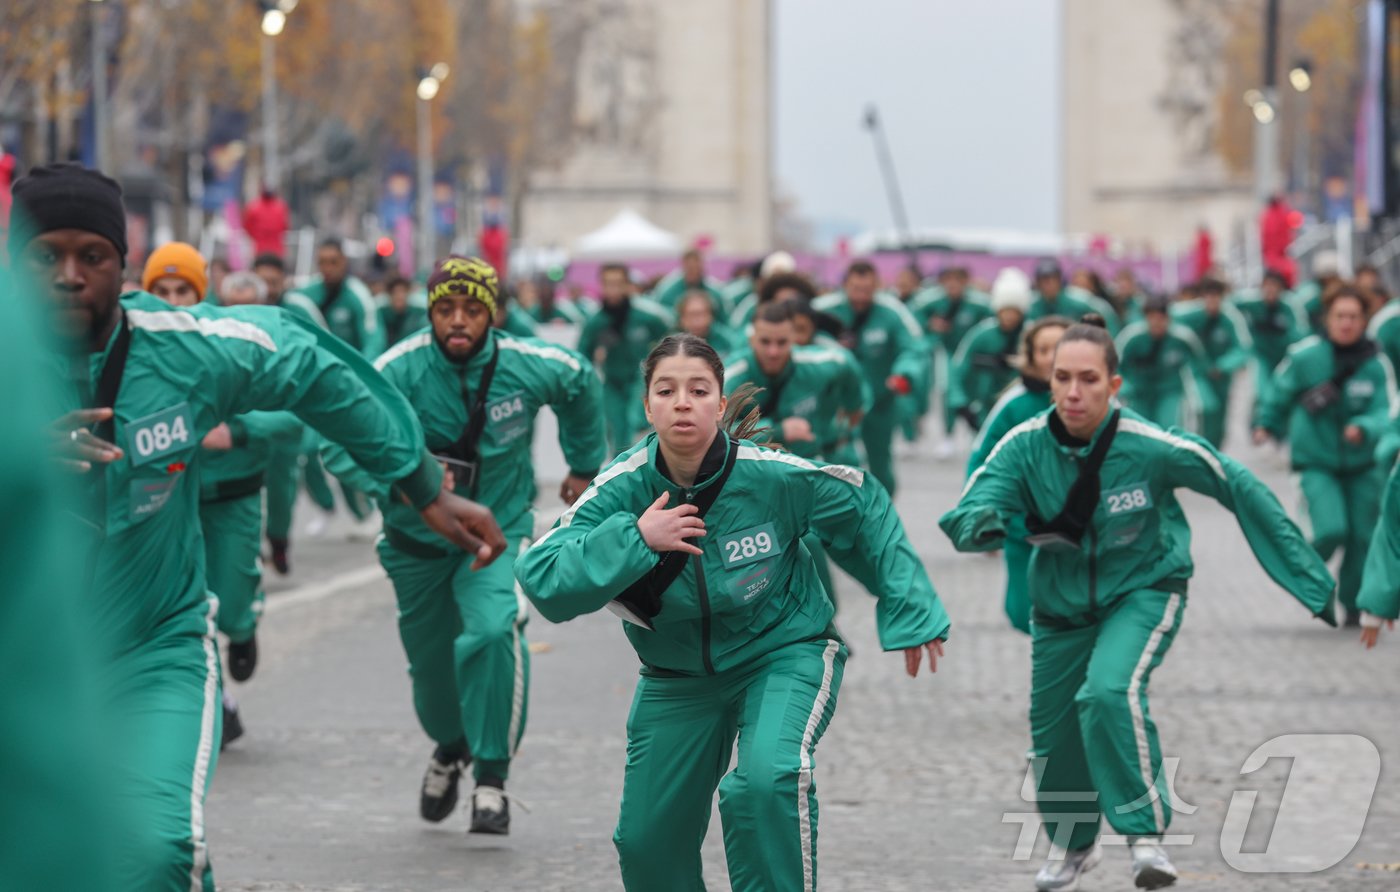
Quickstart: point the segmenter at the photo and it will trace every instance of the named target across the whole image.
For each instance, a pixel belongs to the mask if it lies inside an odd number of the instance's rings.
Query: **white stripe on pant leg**
[[[824,670],[823,677],[803,734],[800,751],[800,768],[798,777],[797,802],[801,848],[803,861],[803,891],[810,892],[815,889],[815,868],[812,825],[808,797],[812,781],[811,752],[812,742],[830,699],[830,692],[834,669],[834,657],[839,647],[838,641],[828,641],[823,653]]]
[[[208,861],[204,822],[204,794],[212,752],[215,709],[220,708],[218,685],[219,672],[218,653],[215,641],[218,599],[210,594],[206,633],[203,640],[206,662],[206,675],[200,735],[195,760],[191,792],[191,838],[193,844],[190,892],[203,892],[203,877]]]
[[[517,602],[517,614],[513,626],[514,678],[513,682],[511,714],[508,730],[508,743],[509,751],[513,757],[518,748],[523,714],[525,691],[524,663],[525,657],[521,632],[528,618],[528,602],[518,581],[514,581],[514,591]],[[531,540],[527,537],[522,539],[517,558],[530,547]]]
[[[1298,491],[1298,511],[1297,524],[1307,541],[1312,544],[1315,538],[1311,515],[1311,511],[1303,485],[1302,473],[1296,471],[1289,474],[1290,481]]]
[[[1160,796],[1152,794],[1156,778],[1152,768],[1149,742],[1139,693],[1143,676],[1154,658],[1163,637],[1173,626],[1181,600],[1180,594],[1172,593],[1169,598],[1162,619],[1153,630],[1133,671],[1127,693],[1138,755],[1139,769],[1152,805],[1155,829],[1159,834],[1165,830],[1163,810]]]

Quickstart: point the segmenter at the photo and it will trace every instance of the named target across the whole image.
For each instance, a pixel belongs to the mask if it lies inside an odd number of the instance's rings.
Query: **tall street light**
[[[434,162],[432,150],[431,102],[438,94],[444,81],[450,72],[446,62],[440,62],[427,69],[419,69],[416,91],[417,132],[418,216],[418,266],[420,274],[426,277],[431,271],[434,262],[435,246],[432,193],[434,174]]]
[[[1264,39],[1261,86],[1257,100],[1251,103],[1255,120],[1254,153],[1255,198],[1261,207],[1274,195],[1280,191],[1278,125],[1276,121],[1278,108],[1277,67],[1279,8],[1278,0],[1266,0],[1264,8]]]
[[[91,33],[90,38],[91,52],[93,104],[93,134],[95,162],[98,169],[107,172],[109,160],[107,152],[108,111],[108,77],[104,22],[106,7],[102,0],[91,0]]]
[[[917,267],[918,255],[916,246],[914,246],[901,191],[898,183],[893,160],[876,105],[872,102],[866,108],[862,126],[871,132],[893,217],[899,232],[902,246],[909,255],[910,263]]]
[[[257,0],[262,13],[261,24],[262,131],[263,143],[263,179],[268,188],[279,192],[281,178],[277,116],[277,88],[275,66],[275,38],[281,34],[286,26],[288,14],[295,9],[298,0]]]
[[[1294,129],[1293,188],[1304,198],[1307,205],[1311,207],[1313,199],[1310,178],[1310,114],[1312,78],[1311,60],[1305,58],[1295,61],[1289,72],[1289,81],[1297,95]]]

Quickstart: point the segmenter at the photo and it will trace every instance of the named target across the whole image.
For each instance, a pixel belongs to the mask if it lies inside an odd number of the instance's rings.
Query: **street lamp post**
[[[1312,207],[1313,199],[1310,178],[1310,129],[1309,122],[1312,80],[1311,63],[1309,59],[1300,59],[1294,63],[1289,73],[1289,81],[1296,93],[1296,107],[1294,127],[1293,187],[1295,192],[1302,196],[1306,205]]]
[[[872,134],[893,217],[899,230],[902,246],[908,254],[911,264],[918,267],[918,252],[913,242],[903,201],[903,197],[898,183],[894,164],[882,126],[877,107],[872,103],[866,107],[863,124]]]
[[[284,30],[288,15],[297,6],[297,0],[259,0],[259,6],[262,11],[261,26],[261,69],[262,91],[261,105],[263,149],[263,179],[266,186],[274,191],[280,191],[281,178],[277,113],[277,87],[275,65],[275,39]]]
[[[104,14],[105,8],[102,0],[91,0],[91,50],[93,109],[93,138],[95,162],[98,169],[107,172],[109,160],[107,152],[108,110],[108,85],[107,56],[105,44]]]
[[[1278,20],[1279,16],[1278,0],[1265,0],[1264,44],[1262,81],[1257,100],[1251,103],[1255,119],[1254,160],[1255,198],[1262,207],[1279,189],[1279,145],[1277,116],[1278,102],[1277,77]]]
[[[435,246],[432,191],[434,175],[434,162],[432,148],[431,102],[438,94],[449,71],[448,64],[439,62],[430,69],[420,69],[416,90],[418,205],[418,267],[420,274],[426,277],[431,271],[435,258]]]

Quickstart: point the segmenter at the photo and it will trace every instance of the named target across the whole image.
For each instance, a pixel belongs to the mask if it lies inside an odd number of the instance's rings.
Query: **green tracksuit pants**
[[[218,628],[233,642],[245,642],[254,635],[263,604],[260,548],[262,521],[262,501],[259,493],[239,498],[200,503],[200,520],[204,535],[205,560],[208,589],[219,599]]]
[[[1029,585],[1029,564],[1034,547],[1024,542],[1024,530],[1021,535],[1010,534],[1006,537],[1003,549],[1003,557],[1007,572],[1004,608],[1007,617],[1013,627],[1022,632],[1029,634],[1031,609]]]
[[[505,779],[526,727],[530,660],[525,628],[528,618],[528,604],[516,585],[513,573],[514,557],[528,545],[533,519],[528,513],[522,522],[505,531],[507,541],[516,545],[485,569],[472,572],[470,558],[460,553],[439,557],[409,555],[382,539],[378,546],[379,557],[394,586],[398,604],[398,627],[409,665],[416,714],[426,734],[449,751],[465,743],[474,757],[473,768],[477,778],[490,775]]]
[[[1075,850],[1090,845],[1098,835],[1101,816],[1118,833],[1132,836],[1162,834],[1171,820],[1170,796],[1160,770],[1162,759],[1157,730],[1149,711],[1147,694],[1150,677],[1169,649],[1180,626],[1186,597],[1149,588],[1128,594],[1100,614],[1095,624],[1076,628],[1051,628],[1039,620],[1032,626],[1032,682],[1030,717],[1033,751],[1038,763],[1038,806],[1052,842]]]
[[[300,450],[294,446],[284,448],[275,448],[270,456],[266,472],[266,535],[270,540],[289,541],[300,480]]]
[[[217,601],[212,598],[198,608],[172,616],[137,648],[122,655],[104,673],[107,703],[115,732],[111,737],[115,787],[123,820],[117,836],[121,889],[131,892],[189,892],[193,889],[213,892],[215,887],[205,841],[204,799],[217,762],[222,719],[219,664],[215,635]]]
[[[1214,408],[1203,409],[1201,415],[1201,435],[1217,449],[1222,447],[1225,439],[1231,387],[1233,383],[1233,374],[1222,379],[1210,381],[1209,385],[1214,395]]]
[[[1303,527],[1314,549],[1323,560],[1329,560],[1339,547],[1344,552],[1338,579],[1338,601],[1348,610],[1355,610],[1370,541],[1380,514],[1380,502],[1384,487],[1384,476],[1375,467],[1345,475],[1318,469],[1304,469],[1298,474],[1302,500],[1300,515]]]
[[[818,640],[791,644],[746,665],[712,677],[641,676],[627,723],[627,758],[620,815],[615,835],[624,886],[628,892],[703,892],[701,852],[717,787],[731,884],[733,892],[781,892],[816,888],[817,799],[814,778],[814,751],[834,711],[847,651],[838,640]],[[728,770],[737,735],[737,765]]]
[[[865,466],[886,488],[892,498],[896,488],[892,443],[898,422],[895,402],[888,399],[877,403],[863,418],[861,424],[861,438],[865,454]]]
[[[618,382],[603,380],[603,408],[610,455],[620,454],[635,443],[637,432],[646,426],[644,411],[640,410],[642,396],[640,377],[634,381]]]

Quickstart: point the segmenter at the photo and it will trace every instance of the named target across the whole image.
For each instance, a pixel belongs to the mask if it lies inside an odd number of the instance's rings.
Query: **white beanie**
[[[1024,314],[1030,309],[1032,300],[1030,280],[1024,272],[1015,268],[1008,267],[1001,270],[991,288],[991,306],[994,311],[1005,309],[1015,309]]]
[[[767,256],[763,261],[760,267],[760,277],[767,278],[777,274],[796,272],[796,264],[792,255],[785,251],[777,251]]]
[[[1315,252],[1311,264],[1312,277],[1319,279],[1338,275],[1340,270],[1340,258],[1337,251],[1329,249],[1325,249]]]

